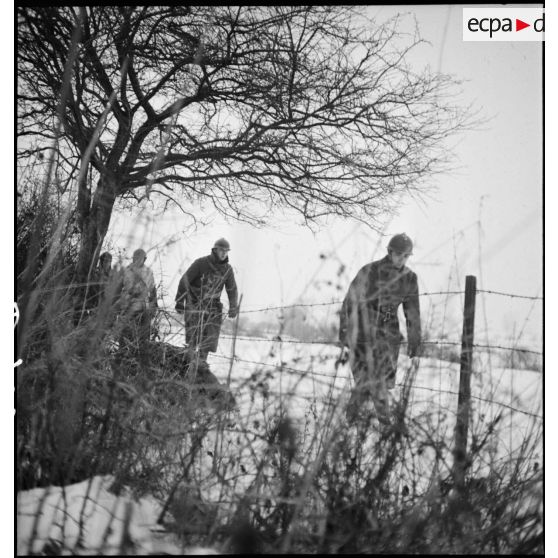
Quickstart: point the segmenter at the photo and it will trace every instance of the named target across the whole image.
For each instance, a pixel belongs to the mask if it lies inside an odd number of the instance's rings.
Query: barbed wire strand
[[[477,293],[485,293],[492,294],[514,298],[524,299],[531,300],[540,300],[540,301],[544,300],[544,297],[538,296],[534,296],[520,295],[503,292],[485,289],[477,289]]]
[[[300,307],[313,307],[335,305],[341,305],[344,300],[333,300],[328,302],[308,303],[298,303],[280,306],[273,306],[246,310],[242,310],[238,313],[252,313],[293,308]],[[464,294],[465,291],[435,291],[433,292],[429,292],[419,293],[419,296],[453,295]],[[362,299],[363,302],[369,299]]]
[[[270,367],[279,368],[283,371],[295,372],[304,375],[313,375],[324,376],[333,379],[348,379],[350,376],[338,376],[334,377],[330,374],[326,373],[309,370],[301,370],[279,364],[265,363],[235,357],[235,361],[258,365],[264,367]],[[542,416],[525,411],[499,401],[485,398],[479,396],[471,395],[471,398],[488,403],[495,404],[509,409],[538,419],[542,419]],[[413,388],[421,389],[439,393],[444,393],[458,396],[460,393],[450,390],[442,390],[438,388],[430,388],[426,386],[418,386],[414,385]],[[214,356],[224,359],[231,359],[225,355],[216,355]],[[397,386],[403,386],[403,383],[398,383]]]
[[[236,339],[260,342],[282,343],[299,344],[305,345],[320,344],[338,347],[338,342],[334,340],[318,340],[306,341],[293,339],[273,338],[269,338],[253,336],[237,336]],[[498,349],[512,351],[523,352],[542,356],[544,352],[522,348],[497,345],[483,344],[473,344],[473,348],[494,349]],[[461,346],[462,342],[458,341],[450,341],[435,340],[431,341],[423,341],[422,345],[440,345]],[[219,337],[227,339],[232,339],[235,337],[227,334],[223,334]]]
[[[315,340],[307,341],[292,339],[284,339],[280,337],[275,337],[269,338],[245,335],[236,336],[236,339],[260,342],[273,342],[297,344],[304,344],[308,345],[317,344],[336,346],[339,344],[334,340]],[[473,344],[474,348],[507,350],[510,351],[526,353],[542,356],[544,352],[524,348],[499,345],[485,344]],[[463,343],[459,341],[431,340],[422,342],[423,345],[448,345],[459,346]],[[170,311],[165,308],[159,308],[170,318],[179,325],[183,325],[181,321]],[[233,336],[226,334],[221,334],[221,338],[233,339]],[[323,304],[331,304],[329,303],[320,303]]]
[[[239,311],[240,314],[254,313],[275,310],[279,310],[300,307],[316,307],[342,304],[344,300],[333,300],[328,302],[306,303],[298,303],[286,305],[281,305],[242,310]],[[486,289],[477,289],[476,293],[483,293],[492,294],[514,298],[532,300],[543,300],[543,297],[535,296],[521,295]],[[417,296],[457,295],[465,293],[464,289],[455,291],[435,291],[421,293]]]

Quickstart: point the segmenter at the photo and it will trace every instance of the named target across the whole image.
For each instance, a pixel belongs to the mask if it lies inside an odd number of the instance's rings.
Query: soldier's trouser
[[[185,314],[186,342],[190,350],[194,351],[198,349],[200,358],[205,361],[208,352],[215,352],[217,349],[222,319],[222,304],[215,304],[199,309],[193,309],[187,308]]]
[[[399,343],[394,343],[384,338],[377,338],[374,344],[357,344],[355,348],[350,350],[350,364],[352,373],[355,380],[355,385],[349,403],[349,413],[355,417],[365,401],[371,399],[374,404],[379,420],[383,422],[389,422],[389,403],[387,389],[394,389],[399,349]]]
[[[378,371],[385,378],[387,389],[394,389],[395,383],[400,345],[399,337],[390,336],[386,337],[379,335],[375,342],[373,349],[374,366]]]

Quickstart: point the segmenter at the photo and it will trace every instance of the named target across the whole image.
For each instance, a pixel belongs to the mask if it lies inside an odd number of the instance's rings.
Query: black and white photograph
[[[545,117],[545,4],[193,5],[44,5],[37,3],[14,6],[14,140],[3,163],[14,170],[14,380],[5,390],[14,426],[14,553],[21,555],[376,554],[544,555],[545,409],[545,246],[545,218]]]

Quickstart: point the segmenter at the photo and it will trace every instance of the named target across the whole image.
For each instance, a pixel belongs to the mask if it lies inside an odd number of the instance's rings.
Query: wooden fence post
[[[453,473],[455,485],[459,491],[464,487],[465,471],[468,465],[467,452],[467,443],[471,393],[470,383],[471,379],[474,333],[475,304],[476,294],[476,276],[466,276],[464,311],[460,373],[459,393],[458,397],[457,418],[454,433],[454,469]]]

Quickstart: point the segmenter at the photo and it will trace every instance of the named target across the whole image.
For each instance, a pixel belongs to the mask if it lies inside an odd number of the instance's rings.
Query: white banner
[[[515,8],[511,7],[501,8],[463,8],[463,41],[544,41],[544,7],[529,8]]]

